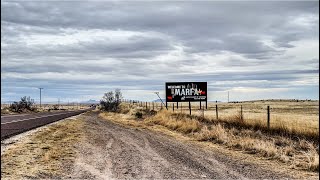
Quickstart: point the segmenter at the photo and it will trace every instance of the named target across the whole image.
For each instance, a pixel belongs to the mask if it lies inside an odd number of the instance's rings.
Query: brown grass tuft
[[[200,130],[201,128],[201,124],[197,121],[193,119],[188,119],[184,117],[181,117],[177,119],[175,118],[173,118],[173,113],[163,110],[156,114],[156,115],[146,119],[146,123],[149,124],[158,124],[166,127],[172,130],[176,130],[178,131],[186,134],[196,132]]]
[[[223,127],[221,126],[223,125],[217,124],[219,125],[215,125],[211,126],[211,130],[210,131],[206,125],[203,129],[202,127],[201,131],[196,135],[196,139],[200,141],[215,141],[222,144],[227,143],[229,141],[229,137],[227,133]]]
[[[317,152],[313,151],[312,151],[307,154],[310,154],[308,160],[308,169],[315,172],[319,172],[319,154]]]

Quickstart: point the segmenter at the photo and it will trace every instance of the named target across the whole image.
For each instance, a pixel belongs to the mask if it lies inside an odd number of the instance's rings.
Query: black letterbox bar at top
[[[166,96],[166,102],[176,102],[203,101],[207,101],[207,82],[166,82],[165,86]]]

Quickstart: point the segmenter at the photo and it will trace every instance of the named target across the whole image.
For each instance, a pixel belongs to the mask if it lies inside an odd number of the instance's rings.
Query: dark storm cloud
[[[45,86],[49,88],[63,89],[67,86],[77,92],[89,85],[94,89],[119,86],[125,89],[155,90],[166,81],[180,81],[184,80],[216,82],[238,81],[231,84],[219,84],[220,87],[209,87],[213,90],[221,91],[229,88],[242,86],[262,88],[283,87],[289,88],[293,86],[289,82],[303,81],[307,84],[310,80],[306,76],[313,75],[317,77],[319,66],[318,60],[319,53],[306,53],[298,57],[303,52],[307,52],[298,42],[313,42],[318,38],[319,18],[319,1],[297,2],[257,2],[253,1],[241,2],[234,1],[220,2],[215,1],[195,2],[168,2],[158,1],[154,2],[96,1],[92,2],[80,1],[51,1],[47,2],[33,1],[2,1],[1,12],[2,38],[1,42],[2,66],[2,82],[7,85],[1,91],[5,91],[18,84],[22,87]],[[291,53],[290,49],[301,48]]]

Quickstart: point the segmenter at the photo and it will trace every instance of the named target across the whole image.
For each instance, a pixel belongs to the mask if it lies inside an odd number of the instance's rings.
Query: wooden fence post
[[[203,106],[203,120],[204,118],[204,104]]]
[[[269,129],[270,127],[270,108],[271,107],[267,106],[267,125]]]
[[[242,120],[243,120],[243,116],[242,105],[240,106],[241,110],[240,113],[241,111],[240,118]]]
[[[166,108],[168,111],[168,104],[166,100]]]
[[[190,116],[191,114],[191,104],[189,100],[189,106]]]
[[[153,109],[154,111],[154,102],[152,102]]]
[[[216,103],[216,118],[218,121],[218,105]]]

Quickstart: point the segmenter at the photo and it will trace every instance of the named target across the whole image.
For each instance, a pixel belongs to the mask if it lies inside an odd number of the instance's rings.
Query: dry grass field
[[[204,111],[205,103],[201,103],[202,107],[200,111],[200,102],[195,102],[191,103],[192,109],[192,115],[200,116],[210,120],[217,120],[216,115],[216,105],[218,105],[218,119],[222,121],[232,121],[240,118],[241,105],[242,107],[242,115],[244,123],[252,125],[267,126],[267,106],[270,106],[270,128],[277,129],[285,129],[285,131],[294,132],[301,134],[307,134],[315,136],[319,136],[319,101],[307,101],[299,100],[298,102],[295,100],[267,100],[265,101],[252,101],[236,103],[208,103],[207,107]],[[176,107],[176,103],[174,103],[174,112],[189,114],[188,103],[179,103],[179,108]],[[161,108],[161,103],[148,103],[148,108],[158,110]],[[168,110],[173,112],[173,103],[168,103]],[[145,108],[145,103],[143,103],[143,107]]]
[[[81,118],[67,118],[66,121],[58,122],[46,127],[42,127],[41,130],[28,136],[24,136],[22,140],[17,143],[13,143],[5,152],[1,153],[1,178],[6,179],[60,179],[58,175],[62,172],[66,172],[68,167],[61,163],[72,163],[76,154],[74,147],[83,137],[83,122]]]
[[[319,116],[319,101],[292,102],[288,101],[256,101],[258,102],[228,103],[218,103],[219,116],[216,120],[215,109],[215,104],[209,104],[208,109],[204,111],[198,110],[193,102],[193,109],[191,117],[188,113],[187,104],[184,104],[183,109],[175,109],[174,113],[171,105],[168,110],[160,110],[160,104],[154,105],[154,112],[152,103],[148,104],[150,109],[146,109],[144,102],[144,106],[128,104],[121,104],[121,113],[101,113],[101,116],[125,124],[133,126],[161,126],[173,131],[178,132],[192,138],[197,141],[202,141],[212,142],[235,150],[239,150],[245,153],[254,155],[269,160],[274,160],[283,164],[291,168],[315,172],[319,172]],[[266,125],[266,107],[268,104],[271,109],[271,115],[270,130]],[[240,105],[242,105],[243,111],[243,120],[239,116]],[[141,112],[141,117],[138,116]]]

